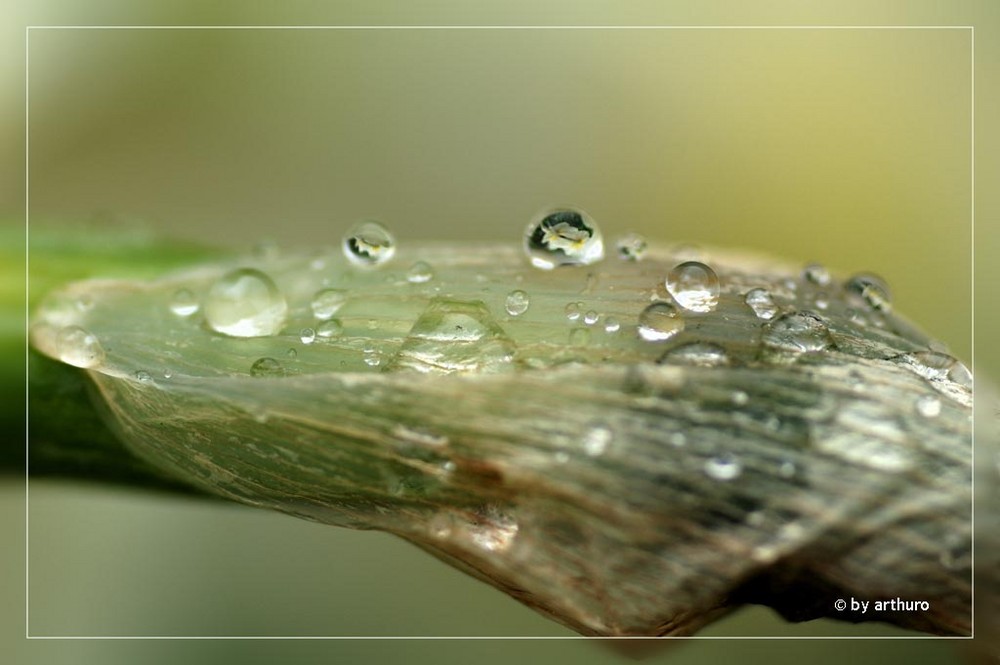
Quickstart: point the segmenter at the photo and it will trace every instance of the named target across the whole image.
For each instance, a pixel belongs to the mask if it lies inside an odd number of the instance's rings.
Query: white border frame
[[[975,27],[971,25],[930,26],[870,25],[866,26],[832,25],[711,26],[707,25],[348,25],[288,25],[284,26],[240,25],[217,26],[203,25],[106,25],[27,25],[25,29],[25,434],[25,639],[30,640],[574,640],[601,639],[758,640],[972,640],[975,636],[975,472],[971,484],[972,498],[970,520],[972,528],[971,593],[972,630],[969,636],[708,636],[622,637],[591,638],[584,636],[220,636],[36,636],[30,634],[29,623],[30,590],[29,459],[29,411],[28,352],[30,253],[30,36],[32,30],[331,30],[346,31],[389,30],[670,30],[968,30],[970,34],[970,224],[971,228],[970,269],[971,325],[970,335],[971,351],[970,361],[975,375]],[[973,398],[971,440],[975,468],[975,398]]]

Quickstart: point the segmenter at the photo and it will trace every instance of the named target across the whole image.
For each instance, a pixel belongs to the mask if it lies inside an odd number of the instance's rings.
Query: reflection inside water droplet
[[[388,229],[381,223],[373,220],[363,220],[349,229],[342,239],[342,249],[345,256],[355,265],[363,267],[374,267],[382,265],[392,258],[396,250],[396,242],[394,237]]]
[[[658,342],[667,340],[681,332],[684,327],[684,321],[675,306],[665,301],[660,301],[647,306],[639,315],[637,332],[641,338],[647,341]]]
[[[539,214],[527,227],[524,238],[524,249],[530,261],[535,267],[547,270],[566,265],[589,265],[602,259],[604,254],[603,241],[600,231],[589,215],[582,211],[567,208],[548,211]]]
[[[205,300],[204,309],[207,324],[217,332],[235,337],[258,337],[276,334],[284,324],[287,308],[286,300],[269,276],[255,269],[242,268],[229,272],[213,284]]]
[[[524,290],[513,290],[507,296],[505,302],[505,309],[508,314],[512,316],[519,316],[527,311],[530,305],[530,297]]]
[[[666,280],[666,287],[677,304],[688,310],[701,313],[712,311],[717,305],[720,291],[719,280],[714,270],[706,264],[696,261],[689,261],[676,265],[670,272]]]

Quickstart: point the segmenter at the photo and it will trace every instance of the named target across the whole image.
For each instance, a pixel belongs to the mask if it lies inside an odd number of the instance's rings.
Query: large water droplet
[[[512,316],[519,316],[525,313],[529,307],[530,303],[530,297],[524,290],[514,290],[507,295],[505,303],[505,308],[508,314]]]
[[[823,265],[816,263],[812,263],[805,266],[802,273],[803,279],[813,284],[820,286],[825,286],[829,285],[831,278],[829,271]]]
[[[757,317],[761,319],[768,320],[772,319],[778,310],[768,290],[761,288],[754,288],[747,292],[745,298],[746,304],[751,307]]]
[[[432,266],[428,263],[424,261],[416,261],[409,269],[407,273],[407,281],[416,284],[425,283],[434,278],[434,272]]]
[[[602,234],[591,217],[582,211],[571,209],[557,209],[540,213],[527,227],[524,238],[524,249],[530,261],[535,267],[548,270],[559,266],[592,264],[602,259],[604,254]]]
[[[214,331],[236,337],[256,337],[276,334],[284,324],[287,308],[285,299],[272,280],[264,273],[254,269],[243,268],[229,272],[214,283],[205,299],[204,308],[207,323]]]
[[[363,220],[349,229],[342,239],[342,249],[344,254],[353,264],[364,267],[372,267],[381,265],[390,260],[396,251],[396,242],[394,237],[384,225],[376,221],[370,220]]]
[[[885,281],[876,275],[869,273],[860,273],[848,279],[844,286],[848,299],[854,303],[870,310],[887,312],[891,310],[891,298],[888,286]]]
[[[650,304],[639,315],[637,331],[640,337],[647,341],[659,342],[667,340],[681,332],[684,327],[684,321],[675,306],[670,303],[662,301]]]
[[[712,311],[718,303],[720,289],[719,280],[714,270],[707,265],[697,261],[688,261],[679,264],[672,269],[666,278],[666,288],[677,303],[685,309],[702,313]]]
[[[681,345],[669,350],[662,355],[658,361],[661,364],[675,364],[692,365],[712,367],[725,365],[729,364],[729,358],[725,349],[717,344],[706,342],[693,342]]]
[[[742,465],[738,458],[728,452],[711,458],[706,461],[704,465],[704,471],[710,477],[717,480],[726,481],[734,479],[739,476],[742,471]]]
[[[616,247],[619,257],[625,260],[634,261],[640,261],[648,250],[648,243],[645,237],[635,233],[629,233],[619,238],[616,242]]]
[[[425,373],[486,372],[502,371],[510,367],[516,347],[492,316],[487,306],[480,301],[457,301],[435,297],[417,319],[396,355],[387,366],[391,370],[409,369]]]
[[[69,326],[60,331],[57,344],[61,360],[68,364],[83,368],[93,367],[104,361],[105,353],[96,336],[80,327],[76,326]]]
[[[185,288],[176,291],[173,295],[170,304],[170,309],[176,316],[187,317],[197,312],[199,308],[199,303],[193,292]]]
[[[341,289],[325,289],[319,291],[315,294],[311,303],[312,310],[315,317],[320,320],[325,320],[333,317],[335,313],[341,309],[348,299],[348,291]]]
[[[802,311],[784,314],[765,324],[762,336],[762,342],[769,347],[798,352],[809,352],[820,351],[829,347],[833,343],[828,328],[821,318],[809,312]]]
[[[273,358],[267,357],[262,357],[253,363],[250,371],[252,376],[257,377],[277,377],[284,376],[285,372],[284,368],[278,361]]]

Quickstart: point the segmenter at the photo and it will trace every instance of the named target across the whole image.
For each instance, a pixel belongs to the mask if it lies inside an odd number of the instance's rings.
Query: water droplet
[[[424,261],[416,261],[409,269],[407,273],[407,281],[416,284],[425,283],[434,278],[434,271],[430,264]]]
[[[93,334],[77,326],[69,326],[60,331],[57,344],[61,360],[68,364],[83,368],[93,367],[104,361],[105,353],[98,340]]]
[[[145,383],[150,383],[154,380],[148,371],[142,370],[137,370],[134,374],[135,379],[140,382]]]
[[[578,302],[571,302],[566,305],[565,312],[567,319],[571,321],[575,321],[579,319],[581,315],[582,303]]]
[[[589,310],[584,316],[583,320],[586,325],[592,325],[596,324],[599,318],[599,313],[593,310]]]
[[[602,259],[604,254],[602,234],[592,219],[583,211],[571,209],[557,209],[541,213],[529,224],[524,237],[524,249],[531,262],[535,267],[547,270],[566,265],[589,265]]]
[[[169,306],[171,311],[177,316],[186,317],[191,315],[197,312],[199,308],[199,303],[193,292],[185,288],[176,291],[173,295]]]
[[[619,257],[624,260],[637,261],[641,260],[647,251],[648,247],[648,243],[645,237],[635,233],[629,233],[619,238],[616,242],[616,247]]]
[[[325,289],[319,291],[315,294],[311,303],[311,308],[315,317],[320,320],[326,320],[332,317],[341,309],[348,299],[348,291],[341,289]]]
[[[530,303],[530,297],[524,290],[514,290],[507,295],[505,303],[505,308],[508,314],[512,316],[519,316],[525,313],[529,307]]]
[[[749,396],[746,392],[741,390],[736,390],[731,395],[731,401],[734,405],[739,406],[743,406],[747,404],[749,400]]]
[[[597,457],[603,454],[607,449],[614,437],[613,430],[608,426],[604,424],[595,424],[589,428],[584,436],[583,443],[584,452],[591,457]]]
[[[742,464],[733,454],[725,453],[706,460],[704,466],[704,470],[707,475],[712,478],[718,480],[726,481],[734,479],[739,476],[742,471]]]
[[[682,307],[691,311],[703,313],[711,311],[717,306],[720,289],[719,280],[714,270],[707,265],[697,261],[688,261],[675,266],[669,273],[666,280],[666,288],[677,303]]]
[[[751,307],[757,317],[761,319],[768,320],[772,319],[778,310],[769,292],[763,288],[754,288],[747,292],[745,299],[746,304]]]
[[[372,345],[366,345],[363,349],[363,360],[365,364],[371,367],[378,367],[382,362],[382,352],[376,347]]]
[[[214,283],[205,300],[204,308],[207,324],[217,332],[236,337],[256,337],[276,334],[284,324],[287,308],[285,299],[269,276],[257,270],[244,268],[229,272]]]
[[[831,278],[829,271],[823,265],[816,263],[812,263],[805,266],[802,273],[803,279],[813,284],[820,286],[826,286],[830,284]]]
[[[363,220],[352,227],[344,236],[342,240],[342,249],[345,256],[355,265],[363,267],[372,267],[382,265],[391,259],[396,249],[396,242],[394,237],[384,225],[376,221],[370,220]]]
[[[785,478],[790,478],[794,476],[796,471],[796,467],[794,463],[790,461],[783,461],[779,467],[779,475]]]
[[[427,373],[445,373],[471,371],[482,372],[494,372],[509,369],[516,347],[493,317],[488,307],[482,301],[460,301],[441,298],[434,298],[413,325],[398,352],[388,365],[389,370],[407,369]]]
[[[821,292],[816,294],[814,301],[814,304],[817,309],[824,310],[828,309],[829,303],[828,297],[825,292]]]
[[[168,368],[167,368],[163,370],[162,374],[165,379],[169,379],[173,377],[173,371]]]
[[[647,341],[658,342],[667,340],[681,332],[684,327],[684,321],[675,306],[668,302],[661,301],[650,304],[640,313],[638,321],[638,333],[641,338]]]
[[[924,395],[917,399],[915,405],[917,412],[922,416],[929,418],[934,418],[940,414],[942,405],[940,399],[931,395]]]
[[[316,336],[316,332],[313,328],[305,327],[300,332],[300,339],[302,343],[307,345],[312,344],[315,340]]]
[[[926,379],[936,381],[949,380],[967,388],[972,388],[972,376],[967,367],[951,355],[937,351],[927,350],[908,353],[901,357],[907,364],[908,368]]]
[[[591,335],[590,330],[586,328],[573,328],[569,333],[569,344],[572,346],[584,346],[590,343]]]
[[[821,318],[809,312],[803,311],[784,314],[765,324],[761,340],[764,344],[773,348],[799,352],[807,352],[820,351],[829,347],[832,342],[828,328]]]
[[[297,358],[297,350],[294,348],[289,348],[286,352],[286,356],[291,359],[293,359]]]
[[[316,336],[321,338],[328,339],[342,335],[344,330],[342,322],[338,318],[333,318],[319,324],[316,329]]]
[[[657,362],[661,364],[677,364],[705,366],[709,367],[727,365],[730,361],[725,349],[717,344],[705,342],[690,342],[673,348],[664,353]]]
[[[620,329],[620,323],[618,319],[614,317],[606,317],[604,328],[605,332],[610,334],[617,333]]]
[[[869,273],[861,273],[852,277],[845,283],[844,287],[850,300],[867,309],[886,312],[891,311],[891,299],[888,286],[885,281],[876,275]]]
[[[675,447],[682,447],[686,445],[687,441],[686,435],[682,432],[672,432],[668,437],[669,443]]]
[[[956,360],[948,372],[948,379],[959,385],[971,390],[973,389],[973,377],[970,370],[962,363]]]
[[[285,372],[284,368],[278,361],[273,358],[267,357],[262,357],[252,364],[250,372],[253,377],[277,377],[284,376]]]

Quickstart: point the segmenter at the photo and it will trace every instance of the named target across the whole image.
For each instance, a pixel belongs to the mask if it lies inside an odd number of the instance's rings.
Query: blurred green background
[[[265,236],[285,245],[333,244],[353,219],[382,217],[404,242],[431,238],[517,242],[528,218],[542,206],[567,202],[588,209],[610,238],[631,229],[663,242],[686,241],[764,251],[798,262],[820,261],[841,274],[871,269],[888,278],[896,306],[967,361],[971,358],[970,32],[966,30],[660,30],[266,31],[32,30],[30,38],[31,218],[139,217],[169,235],[244,249]],[[31,630],[32,634],[564,635],[571,633],[388,535],[338,530],[236,506],[39,481],[31,487]],[[17,4],[9,41],[22,48],[24,24],[342,23],[351,24],[944,24],[977,25],[978,81],[995,81],[997,13],[994,2],[954,2],[945,9],[929,1],[906,3],[513,3],[491,6],[444,2],[425,8],[346,2],[328,10],[289,3],[281,15],[245,4],[229,10],[190,2],[129,7],[120,2]],[[957,660],[955,642],[745,643],[682,642],[648,655],[648,661],[710,662],[737,648],[746,662],[863,660],[937,663]],[[621,660],[625,656],[593,643],[409,642],[296,644],[309,655],[337,654],[349,662],[400,660],[459,662],[559,657],[583,663]],[[141,644],[18,642],[14,653],[25,662],[136,662]],[[886,628],[784,623],[768,611],[750,609],[714,626],[707,634],[887,634]],[[279,644],[159,643],[141,662],[217,662],[227,648],[244,662],[272,661]],[[2,624],[22,626],[22,541],[2,542],[6,595]],[[977,233],[980,284],[995,284],[995,219],[981,203]],[[17,150],[23,125],[23,92],[3,100],[0,136]],[[23,198],[22,162],[5,160],[0,198],[16,218]],[[25,516],[17,483],[0,484],[0,522],[16,533]],[[0,71],[12,92],[22,85],[24,55],[15,50]],[[977,370],[1000,376],[1000,353],[978,345]],[[979,340],[997,329],[994,308],[978,308]],[[977,165],[980,184],[996,173],[991,165]],[[991,128],[978,128],[977,140],[992,140]]]

